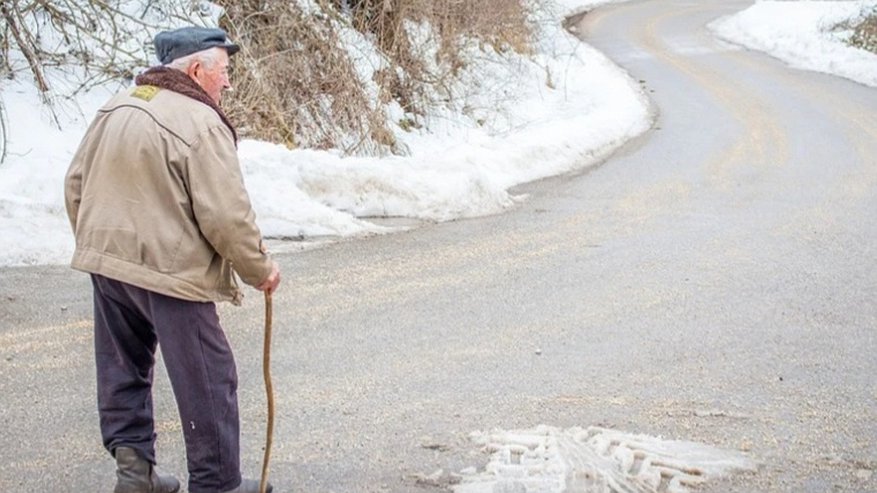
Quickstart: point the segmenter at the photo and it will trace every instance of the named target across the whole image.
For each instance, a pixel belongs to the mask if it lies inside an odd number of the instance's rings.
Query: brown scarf
[[[232,133],[236,144],[238,140],[237,134],[233,126],[222,110],[198,84],[186,74],[178,70],[163,66],[158,66],[149,69],[136,77],[135,82],[138,86],[143,85],[150,85],[173,91],[196,100],[205,104],[212,108],[219,116]]]

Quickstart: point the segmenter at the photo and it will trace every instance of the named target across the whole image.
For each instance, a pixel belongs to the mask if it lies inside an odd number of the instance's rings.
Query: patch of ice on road
[[[591,493],[689,493],[690,489],[708,480],[737,471],[755,470],[755,463],[741,454],[691,442],[662,439],[596,427],[562,429],[541,425],[533,429],[473,433],[472,439],[492,455],[482,472],[463,471],[461,483],[453,488],[455,493],[557,493],[566,492]]]

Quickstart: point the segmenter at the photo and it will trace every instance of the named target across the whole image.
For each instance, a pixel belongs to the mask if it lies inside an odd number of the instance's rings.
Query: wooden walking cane
[[[268,410],[266,442],[261,476],[260,489],[260,493],[266,493],[267,491],[269,468],[269,463],[273,437],[274,415],[274,402],[273,387],[271,379],[270,366],[270,355],[272,328],[272,295],[270,290],[265,290],[265,330],[263,354],[263,373],[267,397]]]

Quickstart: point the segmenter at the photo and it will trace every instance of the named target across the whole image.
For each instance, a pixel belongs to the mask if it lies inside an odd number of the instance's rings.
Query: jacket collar
[[[158,66],[149,69],[136,77],[135,82],[137,86],[149,85],[173,91],[191,98],[203,103],[212,108],[219,116],[223,122],[230,130],[234,138],[235,144],[237,144],[238,137],[235,129],[222,110],[219,106],[197,83],[184,73],[178,70],[163,66]]]

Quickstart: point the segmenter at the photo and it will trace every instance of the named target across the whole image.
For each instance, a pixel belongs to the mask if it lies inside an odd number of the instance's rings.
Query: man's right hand
[[[269,293],[273,293],[277,288],[281,280],[280,273],[278,266],[276,262],[272,262],[272,268],[271,272],[265,280],[255,288],[261,291],[265,291]]]

